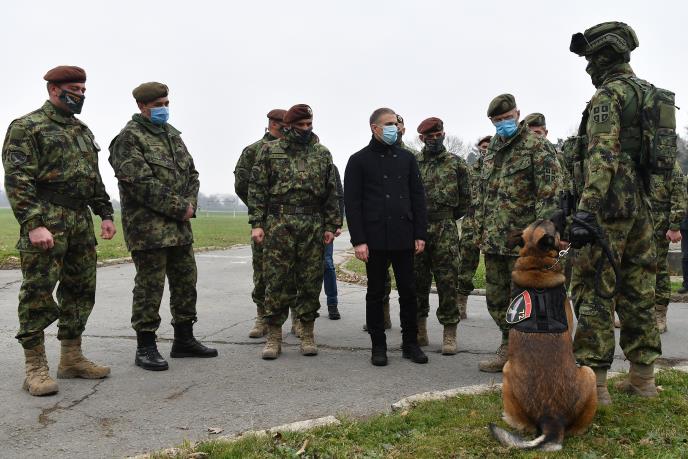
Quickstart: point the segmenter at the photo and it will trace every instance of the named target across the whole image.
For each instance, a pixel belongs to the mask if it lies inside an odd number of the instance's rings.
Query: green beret
[[[168,96],[169,91],[168,87],[164,84],[156,82],[149,82],[141,84],[132,91],[133,96],[137,102],[147,104],[159,98]]]
[[[570,51],[580,56],[588,56],[596,53],[606,47],[611,47],[616,53],[623,54],[629,53],[639,46],[639,42],[634,30],[628,25],[622,22],[611,21],[599,24],[592,27],[581,33],[577,33],[572,36],[570,47]]]
[[[86,73],[82,68],[75,66],[58,66],[48,71],[44,76],[44,80],[53,83],[85,83],[86,79]]]
[[[503,114],[517,107],[514,96],[510,94],[501,94],[493,99],[488,106],[487,115],[490,118]]]
[[[536,127],[541,126],[546,127],[546,123],[545,116],[540,113],[531,113],[525,117],[524,121],[525,121],[526,126],[531,126]]]

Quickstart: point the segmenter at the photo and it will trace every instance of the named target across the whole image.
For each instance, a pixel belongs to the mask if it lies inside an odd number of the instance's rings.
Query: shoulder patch
[[[610,105],[606,102],[600,104],[594,105],[591,110],[591,118],[595,124],[601,124],[607,122],[609,119]]]
[[[19,140],[25,137],[26,133],[24,127],[20,126],[13,125],[10,130],[9,135],[9,140]]]

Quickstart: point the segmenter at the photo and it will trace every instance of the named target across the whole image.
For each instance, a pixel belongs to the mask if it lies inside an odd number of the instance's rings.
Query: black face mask
[[[62,89],[58,99],[64,104],[67,110],[74,114],[78,114],[81,113],[85,98],[85,95],[78,94],[71,92]]]
[[[311,139],[313,133],[313,129],[302,130],[295,128],[291,130],[293,134],[294,140],[302,144],[308,144]]]
[[[597,89],[601,86],[607,78],[614,67],[624,62],[624,56],[616,54],[606,49],[599,53],[591,56],[586,67],[586,71],[590,76],[593,84]]]
[[[442,137],[431,139],[425,139],[425,149],[430,153],[437,153],[441,151],[443,147],[443,143],[445,138],[444,134]]]

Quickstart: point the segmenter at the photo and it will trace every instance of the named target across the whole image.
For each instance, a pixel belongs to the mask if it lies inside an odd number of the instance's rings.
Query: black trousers
[[[367,280],[368,280],[366,299],[366,324],[373,344],[385,344],[383,305],[385,294],[385,279],[391,262],[399,294],[400,312],[400,318],[402,330],[402,342],[405,344],[417,342],[417,318],[416,313],[417,307],[413,266],[413,250],[370,250],[368,263],[366,265]]]

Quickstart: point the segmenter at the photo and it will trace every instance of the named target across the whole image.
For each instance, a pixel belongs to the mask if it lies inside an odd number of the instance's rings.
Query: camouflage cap
[[[313,118],[313,113],[311,107],[305,104],[298,104],[293,106],[288,110],[284,116],[283,121],[286,124],[291,124],[304,119],[309,119]]]
[[[44,80],[53,83],[66,83],[70,82],[83,83],[86,81],[86,73],[84,69],[76,66],[57,66],[47,72],[44,76]]]
[[[516,108],[516,104],[514,96],[510,94],[501,94],[493,99],[488,106],[487,115],[490,118],[500,115],[509,111]]]
[[[622,22],[611,21],[599,24],[588,29],[583,33],[577,33],[571,36],[570,51],[580,56],[586,56],[594,54],[608,46],[618,53],[621,54],[629,53],[639,46],[639,41],[633,29],[628,25]]]
[[[443,123],[441,119],[434,117],[430,117],[421,122],[416,130],[420,134],[427,134],[435,132],[439,132],[443,131]]]
[[[267,117],[268,119],[277,121],[282,122],[286,113],[286,110],[282,109],[274,109],[269,112],[268,111]]]
[[[490,134],[479,139],[476,145],[479,145],[485,142],[489,142],[488,143],[491,141],[492,137]]]
[[[540,126],[546,127],[546,120],[544,115],[540,113],[531,113],[524,118],[524,123],[525,121],[526,126],[531,126],[535,127]]]
[[[169,90],[167,85],[156,82],[146,82],[148,83],[143,83],[136,87],[131,93],[137,102],[147,104],[159,98],[168,96]]]

